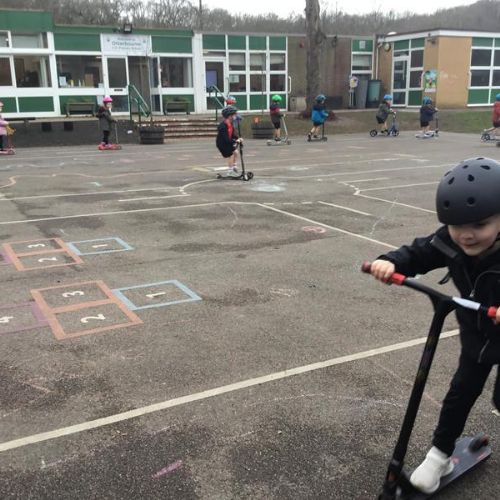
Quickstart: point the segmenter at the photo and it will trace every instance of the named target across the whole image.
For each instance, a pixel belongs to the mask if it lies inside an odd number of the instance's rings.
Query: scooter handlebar
[[[482,312],[488,317],[492,319],[496,319],[498,310],[499,308],[495,306],[486,307],[476,302],[453,297],[448,298],[463,308],[477,310]],[[400,286],[404,285],[407,278],[405,275],[398,273],[393,273],[386,282],[390,284],[400,285]],[[371,262],[367,261],[364,261],[361,266],[361,270],[363,273],[370,274],[371,272]],[[431,290],[427,288],[430,292]]]
[[[398,273],[393,273],[389,278],[386,283],[402,286],[405,280],[406,280],[406,276],[402,274]],[[371,272],[371,263],[367,261],[365,261],[362,265],[361,269],[363,273],[370,274]]]

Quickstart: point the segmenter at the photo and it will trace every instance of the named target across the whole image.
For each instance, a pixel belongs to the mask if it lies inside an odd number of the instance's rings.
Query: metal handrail
[[[209,95],[209,98],[213,99],[220,107],[222,110],[225,106],[225,102],[224,104],[225,98],[224,94],[217,86],[213,85],[206,88],[207,91]],[[215,107],[215,120],[218,121],[218,114],[219,108]],[[216,94],[212,97],[212,93]],[[219,95],[222,99],[222,102],[219,97]]]
[[[130,117],[130,121],[133,121],[132,101],[137,105],[139,120],[140,124],[142,114],[146,117],[151,117],[152,115],[151,110],[149,106],[146,102],[143,97],[138,90],[133,84],[128,84],[128,96]]]

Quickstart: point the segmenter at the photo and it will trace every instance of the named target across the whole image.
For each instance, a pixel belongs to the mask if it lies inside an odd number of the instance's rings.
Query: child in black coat
[[[403,246],[378,258],[371,266],[371,272],[378,280],[385,281],[395,272],[410,276],[426,273],[437,268],[448,267],[449,275],[463,298],[469,298],[489,306],[500,306],[500,162],[485,158],[476,158],[462,162],[445,175],[438,186],[436,200],[438,220],[444,225],[431,235],[415,239],[412,244]],[[457,440],[461,434],[473,405],[481,394],[491,369],[500,363],[500,311],[494,321],[483,317],[477,312],[460,308],[455,311],[460,328],[461,351],[458,367],[443,403],[438,424],[434,432],[433,445],[422,464],[411,475],[410,481],[418,489],[430,495],[438,489],[442,477],[452,472],[454,465],[450,458]],[[493,397],[494,406],[500,411],[500,378],[497,374]]]
[[[237,165],[237,148],[238,144],[243,143],[242,139],[238,137],[235,127],[234,121],[237,115],[238,110],[232,105],[226,107],[221,111],[224,119],[218,126],[218,133],[216,139],[216,145],[223,157],[227,159],[228,171],[226,175],[231,176],[238,176]]]

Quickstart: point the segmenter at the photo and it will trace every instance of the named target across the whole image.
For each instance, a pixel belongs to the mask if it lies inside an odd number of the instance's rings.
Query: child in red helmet
[[[109,139],[111,127],[111,123],[116,123],[116,119],[112,117],[111,111],[113,99],[109,96],[105,96],[103,100],[103,106],[100,106],[97,113],[97,117],[99,120],[99,126],[102,131],[103,135],[101,146],[106,147],[109,145]]]

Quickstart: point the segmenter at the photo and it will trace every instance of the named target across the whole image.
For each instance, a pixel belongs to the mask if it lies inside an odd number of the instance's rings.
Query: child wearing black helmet
[[[238,176],[237,167],[237,148],[238,144],[243,142],[241,138],[239,138],[234,125],[234,121],[238,111],[233,105],[228,105],[222,111],[223,120],[219,125],[216,140],[216,145],[223,157],[227,159],[228,170],[227,175],[230,176]]]
[[[308,134],[308,140],[311,141],[311,137],[318,138],[320,128],[324,123],[329,114],[326,108],[325,101],[326,103],[326,98],[322,93],[315,98],[315,102],[312,109],[311,116],[311,121],[313,122],[313,126],[311,130]]]
[[[409,276],[424,274],[436,268],[447,267],[451,278],[463,298],[471,298],[486,305],[499,306],[500,299],[500,163],[492,159],[477,158],[463,161],[442,178],[437,189],[436,202],[438,219],[443,225],[434,233],[429,236],[415,239],[411,245],[407,245],[379,257],[371,266],[371,274],[381,281],[386,281],[394,271]],[[481,393],[492,367],[500,363],[500,311],[495,320],[482,318],[477,312],[460,308],[455,311],[460,328],[461,352],[457,369],[443,403],[438,424],[434,432],[433,445],[422,464],[411,475],[410,482],[418,489],[427,494],[431,494],[439,488],[441,477],[451,473],[454,465],[450,458],[457,440],[461,434],[473,405]],[[500,411],[500,375],[498,371],[493,394],[493,405]]]

